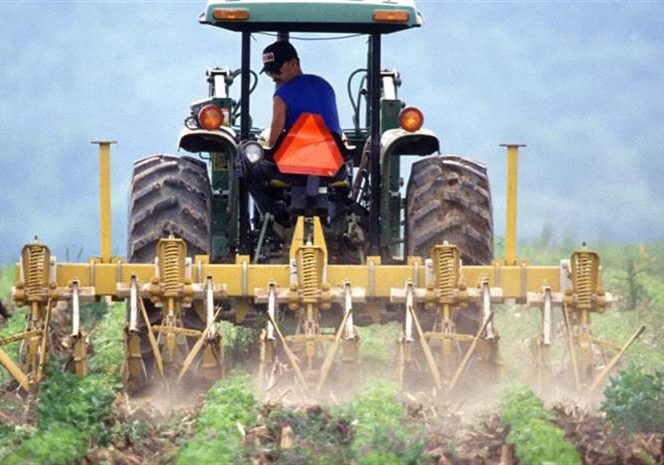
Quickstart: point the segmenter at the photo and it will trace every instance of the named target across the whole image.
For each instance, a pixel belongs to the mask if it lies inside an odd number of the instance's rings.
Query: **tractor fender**
[[[225,152],[236,153],[237,149],[235,130],[223,126],[218,130],[213,131],[204,129],[191,129],[184,127],[181,132],[179,139],[178,147],[192,153],[209,152]]]
[[[382,135],[381,140],[381,163],[385,157],[390,157],[394,155],[414,155],[427,156],[440,151],[440,144],[438,138],[431,130],[425,129],[421,129],[415,132],[409,132],[399,128],[385,131]]]

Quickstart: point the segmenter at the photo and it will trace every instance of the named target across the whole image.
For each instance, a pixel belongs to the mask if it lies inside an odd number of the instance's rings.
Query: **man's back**
[[[322,116],[329,130],[338,134],[342,134],[337,111],[335,94],[333,89],[327,81],[317,75],[302,74],[280,85],[275,92],[275,95],[282,99],[286,107],[286,119],[285,130],[289,130],[302,113],[316,113]]]

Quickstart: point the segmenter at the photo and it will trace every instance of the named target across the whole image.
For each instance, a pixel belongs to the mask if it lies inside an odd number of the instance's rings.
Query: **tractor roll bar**
[[[371,127],[370,170],[371,203],[369,235],[370,243],[370,255],[381,255],[380,232],[380,177],[381,173],[380,166],[380,142],[381,138],[380,105],[381,53],[381,38],[380,34],[375,33],[370,35],[369,48],[368,79],[370,102],[370,123]]]
[[[250,68],[251,48],[250,44],[251,36],[251,32],[243,31],[242,34],[241,79],[241,120],[240,137],[241,141],[245,141],[249,139],[251,122],[250,115],[250,81],[251,73]],[[239,250],[240,254],[246,254],[250,252],[248,239],[249,235],[249,197],[247,184],[245,178],[239,179]]]

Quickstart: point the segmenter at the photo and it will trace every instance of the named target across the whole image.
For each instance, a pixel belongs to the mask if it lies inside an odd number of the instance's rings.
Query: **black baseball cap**
[[[260,73],[267,72],[278,72],[284,63],[293,58],[298,58],[297,52],[293,46],[287,41],[277,41],[264,49],[262,57],[263,63],[263,67]]]

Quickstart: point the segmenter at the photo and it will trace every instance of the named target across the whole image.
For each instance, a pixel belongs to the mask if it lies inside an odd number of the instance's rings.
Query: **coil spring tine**
[[[592,258],[591,254],[585,253],[580,253],[577,258],[576,266],[577,282],[577,301],[580,308],[590,308],[592,304],[592,291],[593,293],[592,284]]]
[[[453,298],[456,285],[456,264],[454,254],[454,249],[450,247],[439,248],[436,257],[436,285],[440,292],[442,301],[445,302],[451,302]]]
[[[179,282],[179,271],[178,262],[180,257],[179,254],[179,241],[169,240],[165,243],[164,258],[164,262],[161,267],[162,269],[162,282],[164,286],[165,295],[170,296],[177,295],[177,289]]]
[[[306,247],[301,249],[301,285],[303,293],[303,303],[316,303],[319,286],[318,279],[316,254],[317,250],[313,248]]]
[[[39,299],[42,289],[47,284],[43,282],[43,276],[45,268],[45,247],[37,244],[29,246],[29,260],[27,282],[27,295],[30,300]]]

